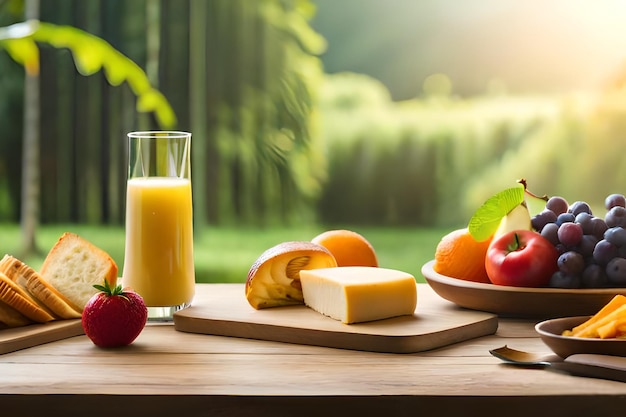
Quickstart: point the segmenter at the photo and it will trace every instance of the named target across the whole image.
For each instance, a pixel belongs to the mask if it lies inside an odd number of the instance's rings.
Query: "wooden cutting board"
[[[69,320],[60,320],[42,324],[34,324],[27,326],[16,328],[0,330],[0,354],[4,354],[15,351],[71,337],[84,334],[81,321],[80,319],[73,319]]]
[[[215,335],[228,336],[376,352],[399,353],[413,353],[437,348],[474,338],[495,333],[498,325],[497,316],[489,313],[463,309],[441,298],[426,284],[418,284],[418,302],[414,315],[394,318],[372,322],[347,325],[318,313],[304,306],[293,306],[256,310],[249,305],[244,294],[244,284],[214,284],[197,286],[197,292],[191,307],[174,314],[174,328],[179,331]]]

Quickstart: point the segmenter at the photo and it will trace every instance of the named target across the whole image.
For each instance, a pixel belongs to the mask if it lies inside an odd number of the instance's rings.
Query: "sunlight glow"
[[[626,59],[626,2],[612,1],[600,1],[596,2],[580,1],[550,0],[541,3],[497,1],[498,5],[492,8],[494,2],[484,1],[481,8],[475,2],[465,8],[471,12],[460,18],[450,19],[454,24],[448,23],[446,32],[436,38],[440,50],[453,52],[441,57],[451,69],[451,80],[462,83],[476,83],[495,78],[502,79],[520,93],[532,90],[546,92],[568,90],[585,90],[599,87],[620,70]]]

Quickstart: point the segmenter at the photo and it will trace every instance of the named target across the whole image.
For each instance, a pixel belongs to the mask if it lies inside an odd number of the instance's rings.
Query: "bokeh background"
[[[171,107],[177,119],[166,126],[153,112],[138,110],[138,96],[127,81],[113,86],[106,70],[84,71],[85,62],[98,69],[110,61],[94,47],[82,52],[83,66],[77,65],[75,51],[39,40],[40,72],[34,77],[7,52],[7,41],[0,40],[0,250],[18,254],[37,265],[62,231],[75,230],[111,252],[122,266],[127,131],[169,128],[193,132],[194,217],[199,281],[243,281],[248,267],[264,249],[283,240],[309,239],[327,228],[349,228],[360,232],[373,242],[383,265],[419,274],[421,264],[432,257],[437,240],[448,231],[465,225],[475,209],[489,196],[525,177],[532,192],[587,201],[600,213],[605,195],[626,192],[626,97],[623,89],[626,78],[626,4],[618,1],[548,0],[540,3],[509,0],[454,1],[450,0],[44,0],[0,0],[0,27],[26,21],[29,15],[49,24],[75,27],[102,39],[137,64]],[[37,78],[38,101],[29,102],[26,85]],[[36,106],[36,141],[26,140],[33,124],[27,114]],[[25,158],[28,149],[38,149],[38,159]],[[25,202],[34,192],[37,202],[33,207]]]

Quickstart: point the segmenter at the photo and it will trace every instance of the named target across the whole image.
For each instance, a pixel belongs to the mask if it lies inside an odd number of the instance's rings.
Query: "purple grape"
[[[575,222],[575,216],[571,213],[562,213],[557,216],[557,219],[555,223],[560,226],[565,223],[571,223]]]
[[[616,206],[625,207],[626,207],[626,198],[624,195],[620,194],[612,194],[608,196],[607,196],[605,200],[605,207],[607,211],[611,209]]]
[[[579,244],[575,249],[585,258],[591,258],[593,255],[593,251],[596,245],[599,240],[595,236],[584,234]]]
[[[606,240],[602,239],[596,245],[593,252],[593,257],[594,261],[601,265],[607,265],[609,261],[616,257],[618,254],[618,248],[614,245]]]
[[[567,251],[559,256],[557,263],[560,271],[567,275],[580,275],[583,271],[585,267],[585,262],[583,257],[580,253],[573,251]]]
[[[619,227],[613,227],[606,230],[604,234],[604,239],[610,242],[616,246],[621,247],[626,245],[626,229]]]
[[[598,240],[602,240],[605,232],[608,228],[607,224],[606,224],[605,220],[599,217],[595,217],[591,219],[591,232],[590,234],[594,235]]]
[[[531,222],[532,227],[535,231],[540,232],[546,224],[556,222],[558,216],[552,211],[546,209],[532,217]]]
[[[553,211],[557,216],[562,213],[568,212],[569,205],[567,201],[562,197],[558,196],[554,196],[550,197],[546,203],[546,209]]]
[[[569,206],[568,212],[569,212],[576,216],[581,213],[585,213],[592,214],[589,204],[583,201],[577,201],[573,203]]]
[[[614,206],[606,213],[605,218],[605,222],[608,228],[617,227],[617,226],[622,227],[626,227],[626,208],[619,206]]]
[[[575,216],[575,222],[581,225],[583,229],[583,233],[586,234],[592,234],[592,220],[594,216],[588,213],[583,212]]]
[[[606,272],[608,279],[609,284],[613,284],[617,286],[626,286],[626,258],[616,257],[609,262],[606,267]]]
[[[555,223],[549,223],[545,225],[541,231],[541,235],[549,241],[554,245],[556,246],[559,242],[558,238],[558,234],[559,226]]]
[[[580,276],[570,275],[566,274],[561,271],[556,271],[551,277],[548,286],[554,288],[567,288],[571,289],[580,288],[582,281]]]
[[[581,276],[582,284],[582,288],[601,288],[606,286],[607,282],[607,276],[604,268],[599,265],[595,264],[589,264],[584,270]]]
[[[577,223],[569,222],[561,225],[557,231],[559,241],[564,245],[568,247],[573,247],[579,244],[581,240],[583,235],[583,231],[581,225]]]

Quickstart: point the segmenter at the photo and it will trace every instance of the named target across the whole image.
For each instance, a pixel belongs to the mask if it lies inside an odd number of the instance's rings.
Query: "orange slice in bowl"
[[[299,274],[302,269],[311,269],[337,267],[337,263],[333,255],[325,248],[312,242],[300,241],[290,241],[281,243],[263,252],[250,268],[245,286],[245,296],[250,305],[256,309],[299,304],[304,304]]]

